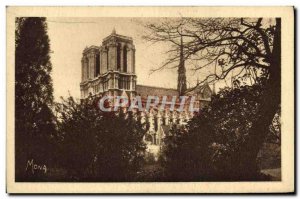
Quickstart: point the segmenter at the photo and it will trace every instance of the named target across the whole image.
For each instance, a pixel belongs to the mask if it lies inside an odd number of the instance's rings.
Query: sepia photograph
[[[212,8],[209,14],[198,15],[203,9],[195,7],[193,16],[188,10],[171,8],[165,10],[168,15],[158,14],[163,8],[143,8],[144,14],[137,7],[121,8],[98,8],[101,14],[97,14],[97,8],[75,8],[85,14],[71,15],[73,8],[7,7],[7,27],[12,35],[8,35],[8,79],[8,99],[12,99],[8,108],[7,151],[8,177],[12,192],[35,192],[35,186],[61,186],[60,191],[40,189],[47,193],[68,192],[126,192],[128,186],[128,192],[144,193],[159,192],[191,192],[233,193],[248,192],[292,192],[294,183],[294,114],[293,7],[276,7],[277,15],[266,7],[258,9],[258,15],[252,12],[257,8],[236,9],[237,14],[227,14],[232,8]],[[117,183],[125,187],[110,191],[99,189],[76,191],[71,186],[103,186],[110,183]],[[247,186],[247,189],[219,189],[212,187],[209,183]],[[144,188],[152,184],[168,186],[170,189]],[[249,191],[249,186],[242,183],[253,183],[260,188]],[[190,183],[199,183],[200,189],[192,188]],[[175,191],[174,187],[181,184],[186,187]],[[253,13],[242,15],[243,9]],[[269,189],[264,191],[264,182]],[[17,189],[13,185],[25,187]],[[129,188],[136,183],[136,188]]]

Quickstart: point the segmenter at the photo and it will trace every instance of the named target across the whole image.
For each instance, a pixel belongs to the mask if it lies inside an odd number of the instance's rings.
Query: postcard
[[[7,193],[128,193],[145,193],[149,194],[172,193],[294,193],[294,163],[295,159],[294,120],[294,7],[20,7],[8,6],[6,10],[7,20]]]

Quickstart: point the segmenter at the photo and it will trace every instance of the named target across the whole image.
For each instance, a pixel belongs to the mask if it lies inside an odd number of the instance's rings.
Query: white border
[[[37,187],[35,183],[14,183],[12,179],[14,166],[10,164],[7,168],[8,188],[8,192],[28,192],[43,193],[55,189],[55,192],[60,193],[71,192],[84,193],[88,192],[93,193],[125,193],[154,192],[161,193],[192,192],[196,193],[201,192],[212,192],[216,193],[225,192],[230,193],[238,191],[246,193],[251,192],[271,192],[275,191],[282,192],[292,191],[293,185],[293,173],[288,171],[293,170],[293,159],[294,155],[293,146],[293,129],[289,128],[294,125],[290,113],[294,111],[293,102],[293,42],[293,17],[291,14],[287,15],[287,10],[292,8],[255,8],[255,12],[241,7],[231,8],[214,8],[210,7],[202,8],[180,8],[176,7],[170,8],[154,8],[150,11],[147,9],[126,8],[127,12],[123,15],[119,12],[119,8],[110,8],[108,12],[106,8],[89,8],[88,15],[84,15],[85,11],[78,7],[69,9],[63,8],[52,7],[50,13],[43,8],[37,8],[28,12],[28,8],[19,8],[8,15],[12,17],[16,14],[23,13],[20,15],[33,16],[44,16],[46,12],[48,16],[74,16],[75,12],[77,17],[81,12],[82,16],[96,17],[106,16],[139,16],[144,15],[148,16],[152,14],[163,16],[178,16],[179,11],[186,16],[198,15],[202,17],[218,17],[241,16],[241,12],[245,16],[251,17],[260,16],[269,17],[284,16],[282,19],[282,33],[283,37],[282,56],[283,62],[286,63],[282,69],[283,74],[282,78],[283,94],[282,103],[283,105],[282,114],[289,116],[284,122],[282,128],[283,133],[286,126],[288,129],[288,133],[287,139],[282,139],[282,145],[286,147],[287,153],[283,152],[282,156],[283,162],[282,168],[283,176],[282,182],[269,182],[265,183],[259,182],[251,182],[251,184],[245,182],[233,183],[138,183],[107,183],[99,186],[99,183],[39,183]],[[7,66],[12,66],[13,66],[12,40],[8,36]],[[13,72],[8,68],[8,97],[7,95],[8,103],[12,99],[10,95],[14,91],[10,85],[13,81]],[[14,154],[11,147],[14,146],[14,140],[8,136],[7,143],[7,154]],[[11,114],[13,110],[9,103],[7,104],[8,120],[13,119]],[[14,163],[13,156],[9,155],[7,157],[8,163]],[[9,27],[11,23],[8,23],[7,35],[14,34]],[[7,127],[9,132],[13,129],[10,122]],[[106,9],[104,14],[98,10]],[[239,15],[234,13],[239,11]]]

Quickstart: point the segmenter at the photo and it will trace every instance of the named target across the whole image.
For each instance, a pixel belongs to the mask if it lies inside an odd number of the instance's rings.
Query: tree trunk
[[[236,172],[238,178],[248,180],[255,177],[257,170],[257,165],[256,163],[257,155],[269,131],[269,127],[277,111],[280,106],[281,100],[281,19],[277,17],[276,22],[276,29],[274,37],[273,48],[272,53],[270,57],[270,68],[269,72],[270,76],[266,86],[266,89],[262,96],[261,101],[257,115],[257,121],[253,125],[245,142],[242,144],[237,162],[235,162],[239,164],[239,171]]]

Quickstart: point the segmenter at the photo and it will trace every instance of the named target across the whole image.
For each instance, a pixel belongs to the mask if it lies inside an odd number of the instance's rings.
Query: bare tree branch
[[[166,53],[170,56],[163,65],[151,72],[162,70],[168,66],[174,64],[179,60],[180,38],[183,37],[184,39],[183,49],[184,59],[195,63],[191,69],[192,71],[203,70],[212,67],[217,66],[217,73],[208,75],[196,87],[206,82],[213,82],[225,79],[230,72],[240,67],[244,72],[244,69],[256,68],[258,70],[262,70],[268,73],[269,71],[271,50],[273,45],[270,33],[267,32],[267,28],[262,25],[262,18],[254,18],[250,19],[240,18],[242,19],[234,18],[181,18],[177,20],[168,20],[158,23],[151,23],[144,26],[151,32],[143,38],[150,42],[162,42],[170,44],[170,48]],[[253,75],[250,75],[254,82],[257,77],[252,70]],[[177,67],[173,65],[172,68]]]

